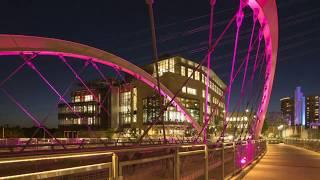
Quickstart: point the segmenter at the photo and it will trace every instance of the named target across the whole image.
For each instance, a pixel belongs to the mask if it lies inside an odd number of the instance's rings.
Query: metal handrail
[[[180,179],[180,158],[184,156],[190,156],[198,154],[204,154],[204,170],[203,174],[205,179],[208,179],[209,164],[208,161],[208,153],[215,151],[221,151],[222,158],[218,162],[214,162],[222,165],[222,171],[223,177],[225,177],[224,170],[224,164],[229,161],[233,159],[235,162],[236,158],[236,146],[241,146],[251,144],[249,143],[242,143],[238,144],[234,143],[231,145],[228,143],[223,143],[222,147],[216,146],[210,148],[211,145],[200,144],[194,145],[169,145],[154,147],[137,147],[130,149],[119,149],[107,152],[100,151],[83,154],[55,155],[44,156],[27,158],[25,157],[15,160],[6,159],[4,160],[0,160],[0,164],[13,163],[20,163],[30,161],[52,160],[57,159],[67,159],[71,158],[92,157],[102,155],[107,155],[112,156],[112,161],[110,162],[95,164],[86,165],[75,167],[71,167],[60,169],[41,171],[43,172],[35,172],[18,175],[9,176],[0,178],[1,179],[15,177],[15,178],[24,177],[32,178],[38,177],[42,177],[48,173],[48,176],[53,177],[57,176],[70,175],[70,174],[82,172],[82,171],[74,171],[74,170],[86,168],[87,166],[87,171],[83,170],[83,172],[87,172],[97,170],[101,170],[101,167],[103,167],[109,171],[109,179],[120,179],[123,175],[123,167],[128,166],[141,164],[167,159],[174,159],[174,173],[175,179]],[[166,155],[150,157],[139,159],[123,161],[119,161],[118,154],[128,153],[136,152],[139,153],[145,151],[147,152],[152,151],[158,151],[164,149],[172,149],[174,153]],[[233,157],[224,158],[225,150],[233,148]],[[257,151],[258,156],[253,156],[254,160],[265,151],[265,149]],[[240,170],[234,167],[232,174],[233,175]],[[253,144],[264,142],[266,141],[259,140],[257,141],[252,141]],[[198,171],[196,176],[199,176]],[[212,164],[210,164],[211,169],[212,168]]]

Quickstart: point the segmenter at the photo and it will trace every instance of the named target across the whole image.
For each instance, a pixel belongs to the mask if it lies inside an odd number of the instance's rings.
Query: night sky
[[[84,0],[72,1],[60,0],[51,1],[29,0],[1,0],[0,5],[0,34],[16,34],[40,36],[67,40],[89,45],[112,53],[140,66],[151,63],[152,55],[148,11],[144,0],[121,1],[117,0],[104,0],[90,1]],[[268,111],[279,111],[279,99],[285,96],[293,96],[295,86],[302,86],[303,92],[307,95],[320,94],[319,70],[320,64],[319,46],[320,34],[320,2],[316,0],[289,0],[285,1],[278,1],[279,25],[279,53],[273,91]],[[158,38],[159,54],[178,54],[199,61],[205,56],[207,44],[210,6],[208,0],[157,0],[154,7]],[[55,103],[58,99],[47,88],[31,70],[26,67],[5,85],[6,89],[40,119],[48,118],[45,123],[49,126],[57,126]],[[74,79],[66,67],[54,57],[41,57],[42,62],[36,61],[35,63],[39,68],[62,93]],[[26,119],[25,115],[1,92],[0,97],[0,125],[5,124],[27,126],[31,125],[31,121]],[[214,55],[217,62],[213,64],[213,68],[224,80],[228,79],[225,75],[230,69],[230,62],[232,58],[235,26],[228,32],[230,36]],[[219,35],[228,21],[236,11],[238,0],[218,0],[214,20],[215,24],[214,39]],[[7,75],[23,62],[19,57],[0,57],[0,80],[4,79]],[[82,74],[85,80],[95,79],[97,74],[91,66]],[[250,27],[250,23],[245,23],[240,34],[248,42]],[[69,60],[78,72],[84,64],[75,60]],[[246,44],[241,42],[243,52],[240,56],[246,54]],[[103,71],[113,74],[111,69],[103,67]],[[250,13],[246,19],[250,19]],[[221,62],[229,60],[229,63]]]

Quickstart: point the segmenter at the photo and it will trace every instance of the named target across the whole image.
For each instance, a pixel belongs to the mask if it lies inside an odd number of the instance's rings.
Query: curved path
[[[268,145],[268,151],[261,161],[242,179],[249,180],[287,180],[285,179],[294,180],[298,180],[302,179],[313,180],[320,179],[320,153],[318,153],[307,150],[289,145],[281,144],[274,145]]]

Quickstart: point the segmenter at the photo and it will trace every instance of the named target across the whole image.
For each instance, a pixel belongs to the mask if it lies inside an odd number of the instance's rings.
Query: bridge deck
[[[258,179],[261,180],[282,179],[280,180],[288,179],[292,180],[297,179],[320,179],[320,153],[318,153],[288,145],[280,144],[275,145],[268,145],[268,152],[263,158],[243,179],[250,180],[254,180]]]

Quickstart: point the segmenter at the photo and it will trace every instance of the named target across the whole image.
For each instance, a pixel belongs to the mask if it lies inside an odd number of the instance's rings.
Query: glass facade
[[[129,92],[124,92],[120,93],[120,120],[121,124],[130,124],[131,122],[131,91],[127,91]]]
[[[167,72],[171,72],[174,73],[175,71],[175,63],[174,58],[170,58],[170,59],[163,60],[158,62],[158,68],[159,76],[161,76],[165,73]],[[156,73],[155,72],[156,72],[155,68],[156,69],[154,65],[154,69],[153,71],[154,73],[153,76],[156,77]]]
[[[100,126],[101,124],[101,117],[104,112],[102,110],[98,103],[99,102],[94,101],[93,96],[92,94],[89,94],[89,92],[85,90],[81,89],[73,92],[71,98],[72,102],[67,105],[63,103],[58,105],[58,112],[59,126],[66,126],[83,125],[87,125]],[[102,95],[99,93],[97,93],[95,89],[91,90],[96,93],[99,98]]]

